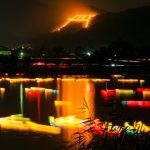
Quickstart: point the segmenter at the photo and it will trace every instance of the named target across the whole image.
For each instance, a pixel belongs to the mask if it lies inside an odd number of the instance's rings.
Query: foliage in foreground
[[[72,150],[120,150],[150,150],[150,130],[146,131],[143,127],[145,127],[145,125],[138,122],[133,126],[121,126],[113,125],[112,123],[102,122],[98,119],[94,120],[90,118],[89,117],[86,121],[82,122],[83,128],[79,130],[72,135],[72,141],[63,149]],[[85,105],[87,109],[88,107],[86,101],[85,100]]]
[[[146,150],[150,150],[150,132],[144,133],[146,132],[139,132],[141,133],[135,132],[135,130],[134,129],[129,132],[127,132],[127,128],[122,128],[120,129],[121,131],[119,135],[117,132],[113,132],[113,130],[110,132],[108,132],[108,128],[106,127],[105,129],[101,130],[100,134],[95,132],[94,126],[89,128],[84,130],[80,132],[80,131],[73,134],[72,142],[66,147],[66,149],[71,150],[100,150],[98,149],[107,150]],[[91,120],[90,121],[91,123]],[[88,124],[89,126],[89,123]]]

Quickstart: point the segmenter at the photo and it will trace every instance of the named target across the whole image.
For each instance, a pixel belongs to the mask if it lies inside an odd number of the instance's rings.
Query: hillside
[[[131,9],[117,13],[103,13],[99,15],[98,15],[94,18],[90,28],[86,29],[82,29],[80,25],[78,24],[71,24],[65,28],[64,29],[63,31],[59,32],[49,33],[45,34],[40,37],[31,41],[34,43],[41,43],[46,46],[48,47],[52,47],[58,45],[62,45],[66,47],[83,46],[97,46],[106,45],[113,41],[118,40],[124,40],[135,45],[141,45],[150,46],[150,6],[144,6],[146,7],[141,7],[133,9]]]

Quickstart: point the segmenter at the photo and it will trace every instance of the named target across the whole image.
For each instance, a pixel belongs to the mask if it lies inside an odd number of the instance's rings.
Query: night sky
[[[29,40],[27,39],[33,38],[49,31],[65,20],[68,17],[77,13],[84,13],[89,12],[94,8],[102,10],[113,11],[113,12],[120,11],[130,8],[134,8],[139,6],[150,5],[150,0],[28,0],[1,0],[0,3],[0,45],[7,46],[13,46],[21,42],[25,42]]]

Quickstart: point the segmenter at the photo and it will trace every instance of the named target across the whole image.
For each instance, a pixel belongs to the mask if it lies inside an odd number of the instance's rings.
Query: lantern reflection
[[[107,134],[109,137],[120,136],[120,134],[123,129],[121,126],[113,125],[113,123],[109,122],[101,122],[100,119],[95,119],[90,126],[91,129],[92,127],[93,132],[96,134],[100,134],[100,135],[105,137]]]
[[[24,99],[23,90],[23,83],[21,81],[20,86],[20,110],[22,115],[23,113],[23,106],[24,108],[23,104],[24,102],[23,97]]]
[[[35,100],[37,101],[38,118],[39,122],[40,121],[41,115],[41,100],[45,99],[46,101],[50,101],[49,100],[51,97],[52,96],[57,94],[58,92],[57,90],[49,89],[47,89],[39,87],[33,87],[29,88],[25,88],[25,90],[26,96],[28,101],[31,102]]]
[[[150,107],[150,101],[141,101],[133,100],[130,100],[126,101],[121,101],[122,106],[136,107]]]
[[[143,91],[143,99],[146,100],[150,100],[150,91]]]
[[[123,75],[115,74],[110,76],[113,78],[118,78],[116,79],[124,78],[124,76]]]
[[[70,140],[73,133],[76,132],[77,129],[75,128],[81,127],[80,121],[81,123],[83,119],[90,118],[94,118],[95,114],[94,97],[95,92],[94,85],[93,81],[90,79],[76,78],[78,79],[72,78],[64,78],[62,79],[58,78],[57,81],[57,90],[60,91],[57,96],[57,101],[55,101],[55,105],[57,113],[57,118],[55,119],[53,117],[50,117],[50,122],[53,124],[65,127],[65,131],[62,133],[63,135],[64,140]],[[54,119],[55,120],[55,124],[54,121]]]
[[[138,81],[138,79],[118,79],[118,82],[131,83],[137,83]]]
[[[130,99],[134,98],[135,94],[135,91],[134,91],[130,89],[116,89],[116,98],[119,99]]]
[[[58,79],[57,82],[57,90],[61,90],[60,91],[58,94],[57,99],[59,99],[59,101],[63,101],[62,103],[62,105],[64,101],[64,104],[71,103],[71,106],[68,107],[64,106],[61,107],[59,112],[63,112],[57,117],[63,116],[63,117],[71,115],[75,115],[75,113],[77,117],[81,119],[83,118],[87,118],[93,116],[94,118],[94,86],[90,79],[78,79],[66,78],[64,79]],[[84,106],[84,102],[86,102],[86,103],[89,108],[90,109],[85,108],[81,110]],[[57,113],[58,115],[58,112]]]
[[[44,78],[46,79],[40,78],[36,78],[34,79],[38,82],[50,82],[54,80],[54,78]]]
[[[27,118],[24,118],[22,114],[18,114],[20,115],[13,115],[8,117],[0,118],[0,123],[1,129],[8,130],[12,130],[27,131],[37,132],[41,133],[52,134],[60,134],[61,132],[60,128],[58,127],[49,126],[35,123],[29,120],[31,119]]]
[[[112,90],[106,88],[113,88],[109,84],[107,85],[108,82],[110,82],[110,79],[98,79],[86,78],[87,79],[79,78],[57,78],[57,90],[45,88],[42,87],[50,87],[45,82],[53,81],[55,79],[51,78],[43,79],[44,78],[29,79],[25,78],[11,79],[7,78],[0,81],[2,82],[4,80],[8,81],[11,83],[18,83],[16,84],[9,84],[13,86],[18,85],[14,89],[19,91],[19,84],[20,86],[20,108],[22,115],[24,112],[23,108],[24,98],[28,98],[27,99],[31,105],[31,101],[35,101],[34,105],[31,109],[35,109],[35,105],[37,104],[37,111],[36,111],[38,118],[41,122],[50,115],[53,115],[49,117],[50,125],[55,126],[60,126],[67,132],[67,136],[72,134],[71,130],[67,131],[67,128],[85,128],[84,123],[87,118],[95,119],[95,103],[94,105],[96,87],[103,87],[100,85],[106,85],[105,88],[101,88],[107,90],[100,90],[101,98],[106,101],[111,100],[109,99],[115,98],[119,100],[124,99],[130,99],[126,101],[121,101],[122,106],[137,107],[145,107],[150,108],[150,88],[141,88],[145,80],[129,79],[117,79],[121,83],[128,83],[132,85],[131,83],[140,83],[140,88],[137,89],[137,93],[133,90],[128,87],[124,86],[119,89]],[[40,126],[32,122],[27,122],[31,120],[30,119],[17,116],[11,116],[11,119],[7,120],[14,120],[11,122],[5,122],[5,128],[12,128],[21,130],[25,130],[26,126],[24,129],[23,125],[18,125],[23,123],[23,121],[27,123],[30,127],[30,131],[46,132],[49,128],[42,126]],[[102,134],[101,129],[107,129],[108,135],[112,135],[120,132],[121,128],[120,126],[113,126],[113,124],[108,122],[101,122],[101,127],[98,126],[99,122],[97,120],[97,126],[94,119],[95,130],[96,128],[98,133]],[[138,131],[138,130],[148,132],[150,128],[141,122],[135,123],[137,124],[132,126],[128,123],[125,123],[125,127],[129,127],[128,134],[132,129]],[[5,88],[0,88],[0,98],[3,99],[5,92]],[[135,98],[135,94],[142,94],[142,98],[139,100],[131,100]],[[28,84],[23,82],[34,81],[36,83]],[[38,87],[34,87],[26,88],[25,87],[37,85],[38,82]],[[56,114],[51,114],[53,107],[55,110]],[[41,114],[41,108],[48,109],[48,111],[44,110]],[[17,127],[12,127],[13,123],[17,123]],[[116,76],[113,78],[121,78],[121,76]],[[44,101],[43,105],[41,105],[41,101]],[[25,90],[25,97],[24,97],[24,88]],[[42,121],[39,119],[44,118]],[[120,89],[124,87],[126,89]],[[50,107],[50,101],[52,104]],[[144,128],[141,128],[143,124]],[[22,123],[18,122],[21,121]]]
[[[137,88],[137,94],[139,98],[143,99],[147,99],[147,95],[149,98],[148,93],[150,92],[150,88]],[[144,93],[145,93],[145,94],[144,95]]]
[[[74,116],[70,116],[62,117],[54,118],[52,115],[51,117],[50,115],[49,120],[50,125],[52,125],[60,127],[69,128],[75,128],[80,127],[81,129],[82,125],[82,122],[85,122],[85,120],[79,119]]]
[[[5,78],[3,79],[11,83],[25,82],[36,81],[34,79],[24,78]]]
[[[143,94],[143,91],[150,91],[150,88],[137,88],[137,93],[139,94]]]
[[[86,130],[89,130],[89,127],[92,131],[91,134],[99,134],[104,137],[107,135],[109,137],[119,137],[121,132],[124,131],[126,134],[131,135],[137,135],[144,132],[146,133],[150,132],[150,127],[146,125],[140,121],[136,122],[137,121],[134,121],[134,125],[133,126],[128,123],[130,122],[126,122],[125,121],[124,126],[114,125],[113,123],[109,122],[101,122],[100,119],[96,119],[92,121],[91,124],[85,125],[85,130],[84,132],[86,132]]]
[[[55,101],[54,104],[55,102],[55,106],[71,106],[72,103],[68,101],[69,102],[63,101]]]
[[[133,88],[142,87],[144,84],[145,80],[133,79],[118,79],[117,82],[118,80],[118,84],[119,82],[121,87],[129,88]]]
[[[5,92],[5,88],[0,88],[0,98],[3,102]]]
[[[100,94],[101,92],[101,96],[102,100],[107,101],[113,98],[115,98],[116,94],[116,91],[114,90],[101,90]]]

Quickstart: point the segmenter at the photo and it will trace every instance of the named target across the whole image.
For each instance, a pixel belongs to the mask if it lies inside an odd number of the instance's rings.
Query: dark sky
[[[66,18],[77,13],[81,13],[90,12],[91,10],[91,6],[94,6],[96,8],[105,10],[110,11],[121,11],[130,8],[132,8],[145,5],[150,5],[150,0],[0,0],[0,45],[7,46],[12,46],[17,44],[21,42],[27,41],[28,39],[33,38],[40,35],[41,34],[47,32],[57,25],[64,21]]]

